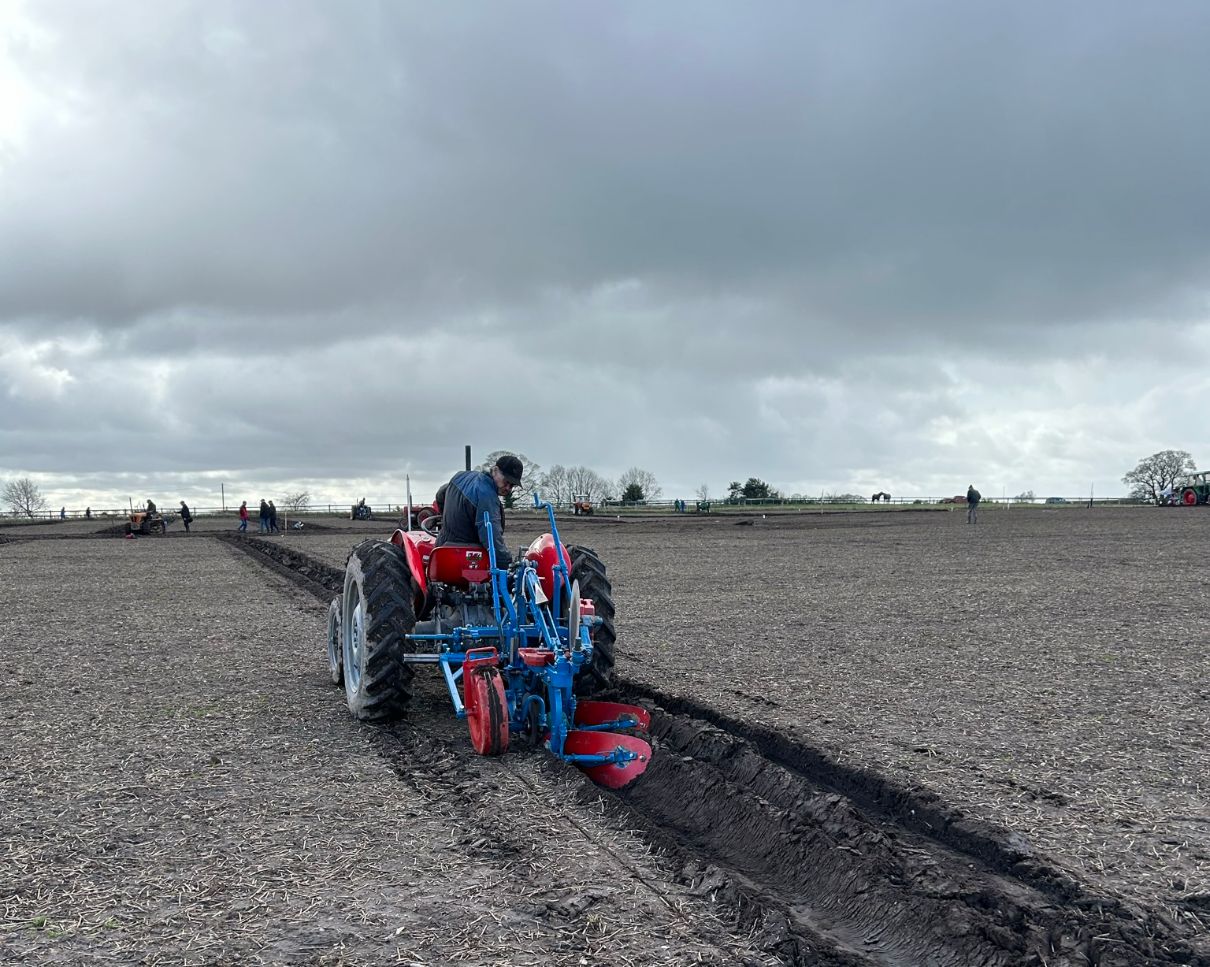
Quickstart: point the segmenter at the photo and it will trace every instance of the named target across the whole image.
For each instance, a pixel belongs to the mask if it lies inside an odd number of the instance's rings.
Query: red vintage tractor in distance
[[[343,683],[347,705],[354,716],[365,721],[388,721],[405,715],[411,702],[416,666],[435,665],[443,676],[456,714],[467,721],[473,748],[482,755],[504,753],[514,736],[523,737],[584,770],[594,781],[611,788],[623,787],[644,771],[652,753],[648,743],[633,733],[648,729],[651,715],[644,708],[586,698],[610,682],[614,663],[614,607],[605,566],[592,550],[560,542],[552,506],[534,496],[535,507],[546,510],[551,531],[538,536],[508,568],[498,568],[488,515],[484,514],[488,545],[435,544],[441,517],[427,516],[419,530],[410,530],[411,508],[389,541],[369,540],[356,545],[347,561],[343,592],[329,607],[327,649],[332,682]]]

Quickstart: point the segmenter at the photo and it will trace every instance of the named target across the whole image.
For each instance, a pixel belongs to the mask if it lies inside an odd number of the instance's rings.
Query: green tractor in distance
[[[1193,506],[1210,503],[1210,471],[1203,471],[1188,475],[1173,488],[1173,502],[1185,506]]]

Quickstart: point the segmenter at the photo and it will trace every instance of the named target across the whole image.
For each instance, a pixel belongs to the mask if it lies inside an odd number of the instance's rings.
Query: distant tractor
[[[591,516],[593,513],[593,506],[589,494],[577,494],[573,496],[573,515],[587,515]]]
[[[1183,506],[1195,506],[1210,503],[1210,471],[1203,471],[1189,475],[1175,487],[1173,492],[1174,502]]]
[[[372,515],[371,507],[365,503],[365,499],[361,498],[357,504],[351,506],[350,520],[370,520]]]
[[[163,515],[157,512],[138,511],[130,513],[128,522],[125,529],[127,535],[136,535],[149,536],[153,535],[166,536],[167,525],[175,519],[174,515]]]

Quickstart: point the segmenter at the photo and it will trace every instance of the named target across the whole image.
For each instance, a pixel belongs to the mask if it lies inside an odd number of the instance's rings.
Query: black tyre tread
[[[412,697],[413,668],[402,661],[402,656],[412,650],[405,636],[414,629],[416,618],[412,605],[413,593],[411,577],[403,551],[396,545],[381,540],[367,540],[356,546],[349,557],[358,556],[362,572],[362,594],[366,610],[366,659],[361,688],[365,701],[353,713],[361,720],[379,722],[394,720],[404,716]]]
[[[570,580],[579,581],[581,596],[594,601],[597,616],[603,621],[592,633],[593,657],[591,665],[582,669],[575,682],[575,695],[587,696],[607,688],[612,684],[615,660],[616,631],[614,622],[615,610],[611,586],[604,564],[593,550],[584,546],[568,545],[568,552],[571,559]]]

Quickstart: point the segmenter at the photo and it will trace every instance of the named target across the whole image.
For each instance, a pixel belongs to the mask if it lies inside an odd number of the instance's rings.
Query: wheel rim
[[[330,610],[327,633],[327,653],[331,674],[336,675],[339,671],[343,658],[339,641],[340,622],[337,610]]]
[[[499,673],[494,670],[477,669],[471,673],[467,686],[467,719],[472,746],[479,755],[497,755],[507,750],[509,742],[509,722],[505,693]]]
[[[1191,506],[1197,503],[1197,494],[1192,490],[1186,490],[1183,495],[1183,501],[1187,506]]]
[[[362,675],[362,660],[365,649],[364,629],[365,625],[363,603],[360,594],[355,591],[356,597],[355,605],[349,614],[347,630],[344,643],[344,664],[346,681],[353,693],[359,688]]]

